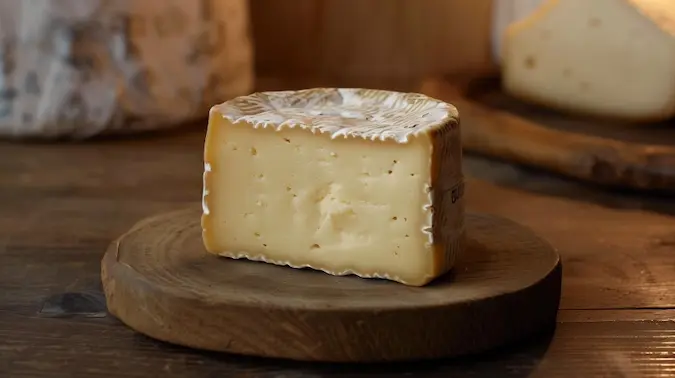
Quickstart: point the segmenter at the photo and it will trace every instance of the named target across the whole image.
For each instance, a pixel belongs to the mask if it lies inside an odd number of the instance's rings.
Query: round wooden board
[[[344,362],[368,362],[422,359],[453,356],[481,351],[522,339],[555,324],[560,297],[561,267],[559,256],[550,245],[525,228],[505,219],[479,214],[467,214],[468,248],[459,260],[456,270],[425,287],[411,287],[383,280],[363,279],[352,276],[338,277],[307,269],[300,270],[257,262],[228,259],[208,254],[202,246],[199,209],[190,209],[161,215],[142,221],[111,245],[102,262],[102,280],[110,313],[135,330],[156,339],[200,349],[301,360]]]
[[[475,78],[430,79],[423,84],[420,92],[454,104],[458,108],[463,125],[462,132],[463,147],[467,150],[550,171],[597,184],[643,190],[675,192],[675,120],[644,124],[634,124],[610,120],[570,115],[520,101],[503,92],[498,77]]]

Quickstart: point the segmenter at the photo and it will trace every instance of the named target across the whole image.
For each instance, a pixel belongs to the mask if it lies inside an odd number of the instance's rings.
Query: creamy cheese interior
[[[209,251],[232,257],[241,257],[297,267],[308,266],[334,274],[356,273],[366,277],[384,277],[415,284],[426,283],[436,272],[437,266],[430,242],[431,215],[424,205],[430,203],[429,187],[432,141],[428,134],[413,135],[404,145],[391,140],[377,141],[342,137],[331,139],[329,135],[317,135],[299,128],[254,128],[245,122],[234,124],[222,117],[215,117],[210,126],[206,152],[204,240]]]

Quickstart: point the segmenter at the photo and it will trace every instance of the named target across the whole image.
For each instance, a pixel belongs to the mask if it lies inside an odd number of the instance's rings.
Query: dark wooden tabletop
[[[675,201],[650,195],[612,192],[473,156],[466,156],[468,210],[503,215],[533,228],[562,251],[564,265],[563,293],[558,328],[526,343],[470,358],[409,364],[345,366],[288,362],[199,352],[158,342],[136,334],[106,314],[100,287],[100,260],[109,242],[142,217],[191,205],[200,200],[202,165],[203,125],[191,129],[140,137],[69,144],[36,144],[0,143],[0,377],[309,377],[338,376],[399,377],[660,377],[675,375]]]

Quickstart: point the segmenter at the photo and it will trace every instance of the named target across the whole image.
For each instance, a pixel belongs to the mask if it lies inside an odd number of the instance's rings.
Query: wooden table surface
[[[199,352],[150,340],[136,334],[106,314],[100,297],[100,260],[109,242],[142,217],[195,204],[200,199],[202,164],[203,126],[196,126],[191,129],[128,139],[90,141],[82,144],[22,144],[0,143],[0,370],[1,377],[309,377],[338,376],[399,377],[661,377],[675,375],[675,201],[643,195],[610,192],[477,157],[466,157],[468,209],[506,216],[533,228],[562,251],[564,266],[563,295],[557,330],[520,345],[470,358],[409,364],[351,366],[297,363]]]

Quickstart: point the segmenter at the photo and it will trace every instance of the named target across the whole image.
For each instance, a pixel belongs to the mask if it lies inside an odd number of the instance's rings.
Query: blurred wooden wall
[[[256,48],[256,69],[261,76],[294,76],[330,78],[339,82],[358,82],[362,79],[385,79],[418,78],[430,75],[470,70],[476,71],[491,70],[489,42],[492,0],[250,0],[253,30]]]

